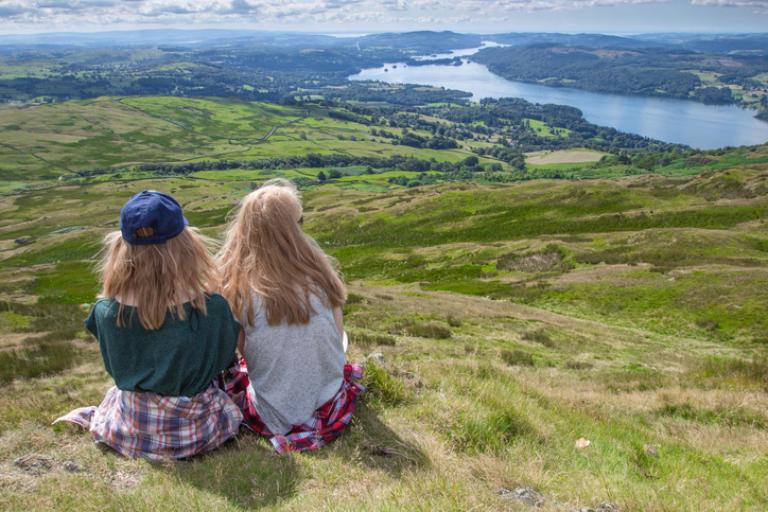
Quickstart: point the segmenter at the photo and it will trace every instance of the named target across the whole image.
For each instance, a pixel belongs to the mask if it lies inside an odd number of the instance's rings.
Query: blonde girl
[[[358,394],[364,389],[357,381],[361,376],[360,366],[346,364],[342,315],[341,309],[346,299],[345,288],[329,258],[302,229],[303,216],[301,202],[295,186],[284,180],[273,180],[244,197],[228,228],[225,241],[218,258],[223,274],[223,292],[244,327],[244,334],[240,347],[244,360],[232,373],[234,378],[227,385],[228,392],[242,408],[245,426],[270,439],[278,453],[319,448],[338,437],[350,422]]]
[[[86,321],[86,327],[98,340],[106,369],[115,383],[99,406],[77,409],[56,421],[69,421],[87,428],[96,440],[129,457],[143,457],[156,460],[184,458],[214,449],[236,434],[242,419],[241,411],[216,384],[217,378],[233,361],[240,328],[224,298],[214,293],[221,280],[199,232],[188,226],[179,204],[171,196],[153,191],[144,191],[131,198],[121,210],[121,230],[107,235],[101,265],[102,290]]]

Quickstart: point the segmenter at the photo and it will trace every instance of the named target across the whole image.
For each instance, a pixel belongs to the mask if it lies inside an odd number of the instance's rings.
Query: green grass
[[[501,452],[520,438],[531,433],[533,429],[528,422],[512,409],[505,411],[494,411],[484,415],[473,412],[459,416],[457,423],[451,427],[449,435],[452,442],[459,450],[471,453],[496,452]]]
[[[508,366],[534,366],[535,362],[532,355],[522,350],[503,350],[500,357]]]
[[[527,119],[524,120],[527,121],[529,127],[539,136],[548,139],[553,139],[568,138],[571,132],[568,128],[552,127],[543,121],[532,119]]]
[[[14,128],[3,132],[3,143],[0,147],[0,177],[8,182],[0,192],[13,190],[31,181],[66,176],[96,168],[127,167],[141,163],[181,163],[190,161],[256,159],[323,153],[384,157],[397,154],[441,161],[459,162],[472,154],[464,149],[438,150],[422,149],[375,142],[366,125],[331,119],[325,109],[312,107],[296,108],[264,103],[222,99],[159,97],[104,97],[26,108],[8,106],[1,109],[7,126]]]
[[[197,172],[194,177],[157,177],[128,171],[120,177],[42,183],[45,187],[0,198],[0,452],[5,461],[0,506],[4,510],[524,510],[527,507],[498,492],[528,485],[545,496],[541,511],[595,508],[601,502],[614,502],[622,510],[763,510],[768,506],[768,184],[765,148],[731,150],[665,166],[664,175],[588,181],[533,180],[514,184],[449,183],[415,188],[388,187],[384,180],[404,171],[368,175],[359,167],[339,169],[345,176],[325,185],[304,187],[305,228],[338,262],[351,289],[344,309],[350,361],[364,362],[366,391],[350,430],[317,454],[271,456],[269,444],[247,433],[215,453],[172,465],[128,460],[97,451],[86,433],[50,426],[50,421],[74,407],[98,404],[111,384],[96,346],[83,331],[83,320],[98,288],[93,262],[105,232],[117,229],[118,209],[130,195],[147,187],[167,191],[179,199],[190,222],[219,238],[229,211],[251,188],[269,176],[314,177],[321,169],[277,169]],[[238,150],[238,154],[297,154],[326,144],[334,150],[374,152],[384,147],[365,142],[338,139],[364,127],[327,119],[320,112],[305,118],[292,108],[225,101],[137,98],[126,103],[114,98],[59,105],[48,128],[79,134],[81,109],[115,114],[115,139],[99,141],[108,150],[133,121],[144,119],[148,135],[134,134],[136,161],[174,160],[192,146],[206,149],[190,156],[198,159],[230,133],[244,133],[260,122],[296,118],[298,122],[278,130],[275,141]],[[15,458],[37,453],[51,458],[51,468],[34,477],[12,463]],[[98,152],[88,137],[79,149],[63,145],[61,162],[88,158]],[[594,178],[624,174],[626,168],[584,167]],[[168,137],[152,150],[151,133],[161,125]],[[22,174],[29,168],[21,156],[6,168]],[[365,359],[372,351],[383,353],[384,364]],[[459,158],[464,152],[440,152],[441,159]],[[66,460],[80,465],[82,472],[66,471]],[[588,438],[589,448],[576,449],[576,439]],[[21,246],[14,241],[28,236],[32,242]]]
[[[370,361],[364,365],[365,378],[364,383],[368,394],[367,397],[369,402],[381,406],[396,406],[402,404],[406,399],[406,393],[403,384],[396,378],[390,375],[386,369],[378,364]]]
[[[58,340],[54,342],[39,342],[30,347],[17,350],[0,352],[0,385],[4,385],[16,379],[29,379],[44,375],[61,372],[70,368],[76,364],[80,358],[81,350]]]
[[[762,414],[745,411],[738,408],[700,409],[688,403],[681,404],[671,404],[663,406],[658,412],[659,415],[683,419],[689,421],[704,424],[724,425],[730,427],[746,426],[761,430],[768,428],[768,423]]]

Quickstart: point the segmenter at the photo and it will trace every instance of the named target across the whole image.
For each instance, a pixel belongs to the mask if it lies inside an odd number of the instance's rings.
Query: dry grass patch
[[[544,151],[526,154],[526,163],[537,165],[580,163],[598,162],[606,153],[585,149],[580,150],[570,150]]]

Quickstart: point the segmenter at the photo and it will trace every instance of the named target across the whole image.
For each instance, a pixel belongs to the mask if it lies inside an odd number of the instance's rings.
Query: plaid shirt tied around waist
[[[243,412],[243,426],[268,439],[277,453],[282,454],[298,451],[315,450],[332,442],[345,431],[352,419],[356,406],[358,396],[365,391],[365,387],[359,382],[363,375],[362,366],[354,364],[346,364],[344,368],[344,378],[341,387],[335,396],[316,410],[310,419],[300,425],[294,425],[290,432],[283,435],[274,435],[260,418],[249,392],[250,385],[245,360],[243,359],[229,370],[225,388],[226,392]]]
[[[138,392],[124,391],[111,387],[99,407],[92,406],[76,409],[53,422],[65,421],[77,424],[90,431],[97,442],[102,442],[121,454],[133,458],[141,457],[154,460],[181,459],[212,450],[236,435],[243,417],[237,405],[232,402],[224,391],[213,385],[204,391],[191,397],[168,397],[149,392]]]

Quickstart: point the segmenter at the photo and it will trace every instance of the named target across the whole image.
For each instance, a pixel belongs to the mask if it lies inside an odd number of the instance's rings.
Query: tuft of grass
[[[451,327],[458,328],[456,327],[461,327],[462,323],[461,319],[453,315],[448,315],[446,319],[447,324]]]
[[[446,339],[451,338],[452,334],[451,330],[445,326],[435,322],[407,322],[401,326],[400,330],[406,334],[412,336],[435,339]]]
[[[595,366],[592,363],[583,361],[567,361],[564,366],[566,369],[575,370],[584,370],[591,369]]]
[[[615,392],[638,391],[647,391],[659,389],[664,387],[670,383],[670,378],[661,372],[651,368],[632,363],[627,365],[623,368],[610,370],[599,375],[600,381],[601,379],[609,391]]]
[[[750,360],[713,356],[705,359],[696,367],[689,372],[689,376],[698,380],[709,380],[721,384],[728,384],[753,386],[758,385],[768,389],[768,357],[763,356]]]
[[[556,346],[554,341],[551,338],[545,331],[541,330],[535,331],[529,331],[523,334],[523,339],[527,341],[531,341],[542,345],[549,348],[553,348]]]
[[[534,366],[535,362],[533,357],[530,353],[520,350],[511,350],[505,349],[501,351],[501,358],[508,366]]]
[[[365,298],[361,295],[354,293],[349,293],[347,296],[346,304],[350,305],[361,304],[365,302]]]
[[[23,332],[29,329],[31,322],[31,317],[8,310],[10,311],[0,311],[0,332],[4,331],[7,332]]]
[[[494,411],[485,415],[476,412],[460,414],[456,425],[452,426],[449,435],[453,443],[459,450],[470,453],[481,453],[488,452],[499,453],[520,438],[530,435],[535,432],[531,424],[515,410],[511,409],[500,411]]]
[[[511,270],[523,272],[545,272],[557,270],[567,270],[570,266],[564,262],[566,256],[565,252],[560,246],[553,244],[549,244],[544,250],[537,252],[520,255],[512,253],[501,256],[497,261],[497,268],[505,270]]]
[[[363,383],[366,387],[365,399],[371,404],[379,406],[396,406],[405,402],[406,398],[406,392],[403,383],[398,379],[394,377],[383,367],[372,361],[366,361],[364,368],[364,374]]]
[[[712,409],[698,408],[689,403],[683,403],[681,404],[668,404],[660,408],[656,413],[660,416],[673,417],[704,424],[713,424],[731,426],[743,426],[760,429],[764,429],[768,428],[768,420],[763,416],[757,413],[739,408],[718,408]]]
[[[718,322],[708,319],[700,319],[695,322],[696,326],[710,332],[717,330],[719,326]]]
[[[630,459],[634,466],[634,468],[643,478],[652,480],[660,478],[661,468],[662,465],[658,457],[649,454],[641,444],[637,443],[632,447],[631,452]]]
[[[0,385],[4,385],[16,379],[28,379],[62,372],[72,367],[80,361],[81,351],[71,344],[64,341],[47,341],[44,336],[43,341],[35,340],[34,346],[21,349],[4,351],[0,352]]]
[[[348,329],[347,333],[352,344],[363,346],[369,346],[373,345],[384,346],[396,346],[396,339],[389,334],[352,329]]]

